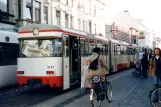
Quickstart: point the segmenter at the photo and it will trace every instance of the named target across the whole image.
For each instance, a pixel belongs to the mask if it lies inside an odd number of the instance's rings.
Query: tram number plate
[[[47,66],[47,69],[53,69],[55,67],[53,66]]]

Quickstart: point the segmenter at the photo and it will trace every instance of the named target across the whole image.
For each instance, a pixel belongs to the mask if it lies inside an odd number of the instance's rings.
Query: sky
[[[155,32],[156,36],[161,37],[161,26],[160,28],[161,22],[161,0],[106,0],[107,2],[106,1],[107,7],[107,12],[109,20],[110,20],[120,13],[121,12],[127,10],[128,10],[129,14],[133,17],[137,19],[143,19],[143,21],[146,27],[149,28]]]

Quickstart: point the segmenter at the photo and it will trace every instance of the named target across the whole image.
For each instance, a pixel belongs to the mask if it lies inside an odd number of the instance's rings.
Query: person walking
[[[154,84],[155,88],[158,88],[159,82],[160,79],[161,81],[161,59],[160,55],[161,51],[159,48],[155,48],[154,52],[154,56],[151,58],[150,65],[150,76],[154,77]],[[153,100],[154,102],[158,102],[159,100],[159,96],[157,92],[154,94],[154,99]]]
[[[147,78],[147,71],[149,67],[148,64],[149,66],[149,60],[148,62],[147,55],[145,54],[143,54],[143,58],[141,59],[142,73],[144,78]]]

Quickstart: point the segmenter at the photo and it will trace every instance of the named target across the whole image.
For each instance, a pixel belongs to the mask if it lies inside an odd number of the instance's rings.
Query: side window
[[[4,59],[5,58],[4,55],[3,46],[1,44],[0,49],[0,65],[3,65]]]
[[[117,45],[117,55],[120,55],[121,53],[120,49],[121,49],[119,45]]]
[[[89,42],[89,55],[91,55],[94,47],[95,45],[95,44],[94,40],[90,39]]]
[[[88,46],[89,46],[88,43],[88,39],[85,39],[85,53],[86,55],[84,56],[88,56],[89,51]]]
[[[129,53],[131,55],[133,55],[134,51],[133,53],[133,48],[130,48]]]
[[[103,50],[103,42],[98,40],[97,43],[97,47],[101,48],[100,49],[101,56],[102,55],[104,55]]]
[[[113,50],[112,48],[113,52],[113,55],[117,55],[117,53],[116,44],[113,44],[112,46]]]
[[[115,48],[113,43],[112,45],[112,52],[114,56],[115,54]]]
[[[137,51],[135,47],[134,50],[134,55],[136,55]]]
[[[115,55],[117,55],[117,44],[115,44]]]
[[[124,46],[124,53],[126,56],[127,47],[128,46]]]
[[[120,45],[121,51],[121,55],[124,55],[124,46],[122,45]]]
[[[109,51],[108,50],[108,47],[109,49],[108,44],[106,44],[106,54],[107,56]]]
[[[63,37],[63,39],[64,45],[63,43],[64,47],[64,56],[67,57],[69,56],[69,52],[68,43],[68,37]]]
[[[104,43],[103,46],[103,51],[104,55],[107,55],[106,50],[106,43]]]
[[[0,52],[2,53],[0,53],[2,57],[3,54],[3,59],[1,58],[2,63],[1,61],[0,63],[2,65],[16,65],[17,63],[17,59],[19,55],[19,45],[17,44],[9,44],[3,43],[5,44],[1,45]]]
[[[129,55],[129,47],[127,47],[126,54]]]
[[[86,56],[85,49],[85,40],[83,39],[81,39],[80,42],[81,56]]]

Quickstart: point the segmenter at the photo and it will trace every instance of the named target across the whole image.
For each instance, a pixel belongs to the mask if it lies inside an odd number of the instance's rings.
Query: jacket
[[[100,55],[98,61],[98,69],[106,68],[104,69],[108,70],[108,68],[106,64],[102,55]],[[91,62],[97,58],[99,54],[95,53],[93,53],[89,58]]]
[[[150,70],[149,68],[150,72],[150,76],[154,77],[155,75],[156,77],[156,61],[155,56],[151,58],[150,63]],[[159,57],[159,58],[161,62],[161,57]]]

